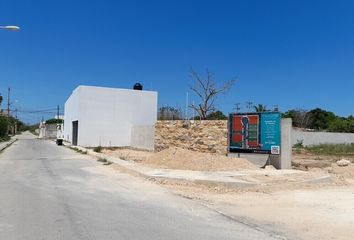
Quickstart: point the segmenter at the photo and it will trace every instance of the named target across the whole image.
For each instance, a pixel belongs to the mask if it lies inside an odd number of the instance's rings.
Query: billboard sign
[[[280,112],[265,112],[263,113],[247,113],[243,114],[239,113],[235,114],[230,114],[229,120],[229,152],[248,153],[280,154]]]

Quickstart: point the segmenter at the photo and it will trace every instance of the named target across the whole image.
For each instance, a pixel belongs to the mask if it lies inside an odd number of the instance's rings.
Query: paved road
[[[0,155],[0,239],[13,240],[74,240],[89,239],[93,240],[120,239],[164,239],[271,239],[275,239],[268,234],[235,222],[189,200],[173,195],[167,190],[143,180],[120,173],[110,167],[102,165],[87,155],[79,154],[67,148],[56,146],[53,142],[34,139],[32,135],[22,135],[18,141]]]

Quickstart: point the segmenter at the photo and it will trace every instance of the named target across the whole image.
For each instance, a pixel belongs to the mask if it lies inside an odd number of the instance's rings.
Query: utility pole
[[[279,106],[278,105],[274,105],[274,111],[277,112],[279,111]]]
[[[14,127],[14,134],[16,134],[18,129],[18,120],[17,111],[17,107],[15,110],[15,119],[16,119]]]
[[[10,116],[10,92],[11,90],[9,86],[8,91],[8,95],[7,110],[7,114],[9,118]]]
[[[234,109],[236,112],[237,114],[240,110],[240,103],[236,103]]]
[[[57,119],[59,119],[59,111],[60,113],[59,108],[59,104],[57,107]]]
[[[251,110],[251,108],[253,104],[253,102],[248,101],[247,103],[246,101],[247,108],[250,112]]]

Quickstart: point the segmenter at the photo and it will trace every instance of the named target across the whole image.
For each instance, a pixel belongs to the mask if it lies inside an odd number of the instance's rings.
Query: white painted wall
[[[157,119],[157,92],[149,91],[140,91],[128,89],[109,88],[85,86],[79,86],[68,99],[65,105],[65,115],[64,117],[65,125],[64,129],[65,139],[72,142],[72,121],[78,120],[79,129],[78,134],[78,145],[90,147],[99,146],[109,147],[110,146],[132,146],[131,139],[132,131],[134,134],[134,138],[138,137],[133,129],[135,127],[153,127]],[[147,131],[141,131],[141,138],[149,140],[146,149],[154,150],[150,147],[153,146],[154,139],[151,135],[147,136]]]
[[[64,106],[64,140],[69,141],[67,142],[72,142],[72,121],[77,121],[79,118],[79,87],[73,91],[73,92],[71,96],[69,97]]]
[[[354,143],[354,133],[345,133],[323,132],[310,132],[302,131],[297,129],[293,129],[292,132],[292,145],[296,144],[297,142],[302,141],[304,146],[315,145],[322,144],[320,143],[339,144],[345,144]]]

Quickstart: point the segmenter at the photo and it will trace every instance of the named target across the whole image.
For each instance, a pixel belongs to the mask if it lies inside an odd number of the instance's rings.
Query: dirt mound
[[[354,178],[354,165],[353,163],[348,166],[341,167],[339,166],[335,163],[334,164],[333,162],[332,167],[329,171],[331,173],[332,173],[343,176],[346,178]]]
[[[155,154],[156,153],[146,151],[123,148],[119,148],[121,149],[111,149],[113,150],[108,149],[104,149],[103,152],[104,153],[112,156],[117,157],[123,160],[139,162],[146,160],[149,157]]]
[[[254,165],[245,159],[239,158],[234,158],[213,154],[197,152],[179,148],[169,148],[155,154],[149,157],[142,162],[145,164],[160,168],[177,169],[185,170],[206,171],[220,171],[243,170],[248,170],[259,169]]]

